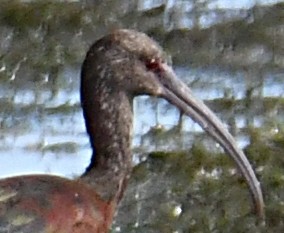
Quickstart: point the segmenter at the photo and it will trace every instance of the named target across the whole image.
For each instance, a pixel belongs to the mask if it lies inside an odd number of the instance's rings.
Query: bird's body
[[[107,232],[112,221],[112,217],[115,210],[116,204],[114,201],[106,202],[102,201],[96,192],[90,187],[79,180],[73,181],[56,176],[45,175],[27,176],[15,177],[2,180],[0,192],[0,201],[5,203],[5,207],[10,209],[2,209],[1,204],[0,215],[0,232],[11,232],[64,233],[98,233]]]
[[[253,197],[258,215],[263,217],[263,200],[259,184],[251,167],[243,153],[238,149],[234,140],[215,115],[200,101],[193,97],[188,87],[176,78],[172,69],[167,63],[166,56],[158,44],[144,34],[131,30],[118,30],[98,40],[90,49],[82,66],[81,81],[81,100],[86,126],[93,152],[90,164],[83,175],[76,180],[70,180],[54,176],[44,175],[21,176],[0,180],[0,233],[13,233],[17,232],[28,233],[105,233],[109,230],[117,206],[122,197],[132,170],[132,155],[131,151],[132,133],[132,99],[138,95],[152,95],[164,98],[190,116],[218,141],[234,160],[247,181]]]

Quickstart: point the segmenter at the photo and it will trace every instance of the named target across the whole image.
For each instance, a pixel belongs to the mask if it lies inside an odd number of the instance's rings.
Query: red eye
[[[157,72],[161,71],[160,62],[160,60],[156,59],[153,59],[146,61],[146,67],[150,70],[156,72]]]

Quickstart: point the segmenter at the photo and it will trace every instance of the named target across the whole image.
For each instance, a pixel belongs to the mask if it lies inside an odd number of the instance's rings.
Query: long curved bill
[[[177,78],[172,68],[165,64],[160,64],[160,70],[159,81],[163,84],[161,96],[166,99],[171,103],[179,108],[196,122],[217,141],[232,158],[235,162],[246,180],[250,189],[258,216],[264,219],[265,215],[264,210],[264,204],[263,197],[259,181],[258,181],[254,172],[248,160],[242,151],[237,146],[236,142],[232,136],[221,122],[211,110],[201,101],[195,98],[189,88],[181,81]]]

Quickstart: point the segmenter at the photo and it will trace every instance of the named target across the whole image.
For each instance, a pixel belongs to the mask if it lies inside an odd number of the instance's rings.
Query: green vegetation
[[[118,220],[123,232],[209,232],[257,232],[282,232],[284,225],[284,175],[283,171],[284,163],[283,153],[284,149],[284,133],[279,133],[272,139],[261,137],[245,148],[245,152],[254,166],[262,185],[266,206],[266,225],[259,224],[253,212],[253,204],[246,184],[227,155],[209,151],[201,144],[196,144],[189,151],[173,152],[152,152],[146,161],[135,167],[131,181],[130,192],[120,209],[121,213],[127,209],[132,217],[141,221],[140,225],[134,227],[135,223],[127,218]],[[177,215],[172,214],[177,205],[181,207],[181,213]],[[144,214],[137,215],[137,205]],[[133,198],[139,193],[139,199]]]

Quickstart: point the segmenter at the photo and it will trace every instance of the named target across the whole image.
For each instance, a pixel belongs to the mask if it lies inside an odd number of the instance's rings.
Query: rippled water
[[[91,153],[79,102],[79,72],[68,69],[62,73],[61,77],[67,84],[53,96],[51,90],[33,90],[29,87],[19,88],[14,93],[6,87],[2,87],[1,94],[1,100],[12,99],[8,103],[12,105],[13,111],[3,111],[1,120],[4,126],[0,137],[1,147],[0,164],[7,164],[0,172],[0,176],[4,177],[8,175],[36,173],[48,173],[72,176],[81,174],[88,163]],[[155,141],[151,135],[146,136],[150,129],[160,126],[165,130],[169,130],[178,124],[180,114],[178,110],[170,106],[166,101],[145,97],[136,98],[134,106],[135,113],[133,146],[138,150],[139,154],[155,150],[172,150],[181,149],[181,144],[172,139],[163,143]],[[240,73],[232,74],[214,69],[205,70],[186,67],[175,67],[178,76],[191,86],[196,96],[208,102],[224,98],[232,98],[236,100],[245,99],[246,82],[244,74]],[[261,87],[261,98],[272,97],[279,97],[284,95],[282,75],[270,74],[264,80],[263,87]],[[185,116],[183,122],[181,139],[183,148],[189,148],[194,138],[193,134],[199,134],[202,130],[199,126]],[[237,129],[246,127],[246,120],[251,116],[245,112],[237,113],[232,116],[219,114],[219,116],[227,121],[229,117],[234,117]],[[253,115],[253,122],[256,127],[262,126],[266,117],[259,112]],[[241,133],[238,137],[239,144],[243,147],[248,144],[248,138]],[[282,119],[280,114],[276,114],[276,120]],[[230,97],[225,96],[227,91]]]

